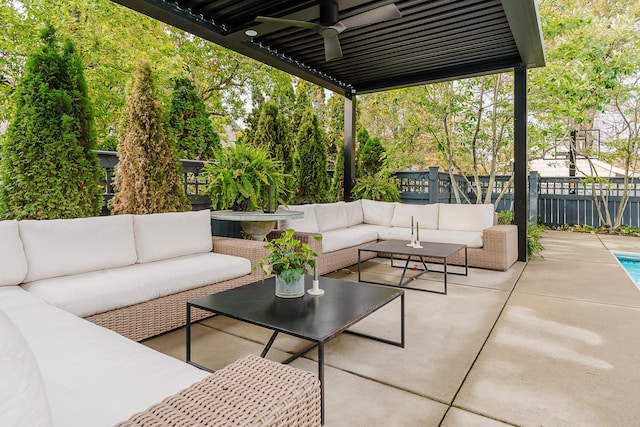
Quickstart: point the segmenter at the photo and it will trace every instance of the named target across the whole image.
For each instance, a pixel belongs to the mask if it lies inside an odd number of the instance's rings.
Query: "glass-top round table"
[[[225,210],[221,211],[211,211],[211,218],[215,220],[234,221],[239,221],[243,232],[253,240],[264,240],[266,235],[275,228],[276,221],[283,220],[299,219],[304,217],[304,213],[300,211],[281,210],[273,212],[253,211],[249,212]]]

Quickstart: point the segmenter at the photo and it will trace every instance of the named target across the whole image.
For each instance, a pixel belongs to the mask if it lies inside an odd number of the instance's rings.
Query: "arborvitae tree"
[[[292,174],[294,162],[294,151],[291,146],[292,142],[290,137],[288,124],[284,116],[279,110],[278,105],[272,101],[263,104],[262,109],[252,144],[257,147],[263,147],[270,153],[271,157],[281,165],[281,172],[288,174]],[[286,176],[283,182],[282,192],[287,199],[293,192],[295,181],[292,176]]]
[[[138,61],[127,99],[125,136],[118,148],[119,161],[115,169],[116,177],[114,183],[116,193],[109,206],[113,214],[142,214],[190,210],[190,206],[181,181],[181,166],[175,155],[175,149],[167,135],[162,116],[162,111],[157,95],[150,65],[144,61]]]
[[[205,104],[190,79],[186,78],[179,78],[175,80],[169,114],[169,131],[176,147],[179,158],[202,160],[211,160],[215,158],[215,154],[220,148],[220,138],[214,130],[206,110]]]
[[[340,146],[338,149],[338,153],[336,157],[336,161],[334,169],[333,176],[331,182],[330,192],[330,196],[333,201],[339,201],[344,199],[344,147]]]
[[[97,215],[102,207],[103,199],[99,181],[102,172],[96,154],[90,150],[95,146],[95,134],[93,126],[93,114],[83,74],[83,67],[73,45],[68,41],[61,50],[56,38],[55,29],[50,25],[41,34],[42,44],[27,60],[25,71],[16,88],[16,109],[2,148],[2,162],[0,166],[0,216],[4,218],[27,219],[49,219],[83,217]]]
[[[324,144],[318,118],[312,110],[308,109],[304,114],[299,131],[296,138],[296,155],[295,159],[296,187],[296,198],[298,203],[305,203],[324,202],[328,200],[329,180],[327,173],[327,157],[325,144]]]
[[[374,137],[368,139],[364,145],[359,149],[359,176],[363,177],[367,175],[373,175],[382,169],[384,164],[383,157],[386,152],[380,141],[379,137]]]

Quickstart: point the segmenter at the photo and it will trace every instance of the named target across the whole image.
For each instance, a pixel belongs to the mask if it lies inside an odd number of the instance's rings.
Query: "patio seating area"
[[[609,250],[640,252],[640,238],[547,231],[542,241],[544,257],[517,263],[506,272],[470,268],[468,276],[450,276],[448,296],[406,290],[406,345],[404,349],[350,335],[340,335],[325,345],[325,372],[326,426],[542,426],[632,426],[640,419],[638,367],[640,363],[640,291],[613,258]],[[220,316],[201,321],[192,327],[192,358],[209,368],[218,369],[248,354],[259,354],[272,332]],[[353,329],[362,332],[396,338],[398,333],[398,300],[358,323]],[[144,344],[181,360],[185,360],[185,332],[183,328],[148,340]],[[280,361],[309,343],[292,337],[279,336],[268,357]],[[387,259],[376,259],[365,262],[364,268],[381,281],[396,282],[402,270],[389,268]],[[440,273],[428,273],[413,282],[411,286],[436,288],[442,285]],[[315,351],[296,361],[292,365],[316,373]],[[357,266],[327,275],[346,280],[357,280]]]

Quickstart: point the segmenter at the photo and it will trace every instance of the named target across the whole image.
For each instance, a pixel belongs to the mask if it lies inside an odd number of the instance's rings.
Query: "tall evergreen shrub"
[[[327,171],[327,158],[326,147],[323,141],[322,134],[317,116],[311,109],[307,109],[303,116],[298,134],[296,138],[296,155],[295,159],[296,185],[296,198],[298,203],[307,203],[324,202],[328,200],[329,182]]]
[[[125,135],[118,149],[119,162],[116,166],[114,186],[116,193],[110,204],[111,212],[117,214],[142,214],[190,210],[190,204],[185,194],[181,180],[181,165],[175,154],[175,149],[165,130],[161,106],[158,99],[150,65],[144,61],[138,61],[127,98]]]
[[[61,49],[53,26],[47,26],[41,36],[41,45],[27,60],[25,71],[16,88],[16,110],[8,129],[2,149],[2,161],[0,165],[0,216],[4,218],[27,219],[49,219],[93,216],[99,213],[103,203],[102,191],[100,185],[102,170],[96,155],[92,150],[96,143],[91,103],[89,99],[81,60],[71,42],[67,41]]]
[[[360,147],[359,154],[359,176],[362,177],[369,175],[374,175],[384,167],[384,156],[386,152],[380,141],[379,137],[373,137],[367,139],[364,145]]]
[[[210,120],[203,100],[191,81],[187,78],[179,78],[175,80],[169,114],[169,131],[175,142],[177,153],[180,158],[200,160],[211,160],[215,158],[216,153],[220,148],[220,138],[214,130]]]

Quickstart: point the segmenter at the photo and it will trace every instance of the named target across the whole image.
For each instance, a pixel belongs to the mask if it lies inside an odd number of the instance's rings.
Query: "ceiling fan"
[[[391,3],[350,17],[340,21],[338,17],[339,11],[338,0],[322,0],[320,3],[320,23],[315,23],[303,21],[262,16],[256,17],[255,22],[271,23],[288,27],[294,27],[305,28],[313,30],[324,39],[325,59],[328,61],[342,57],[342,51],[338,35],[347,29],[374,24],[401,18],[402,16],[395,4]]]

